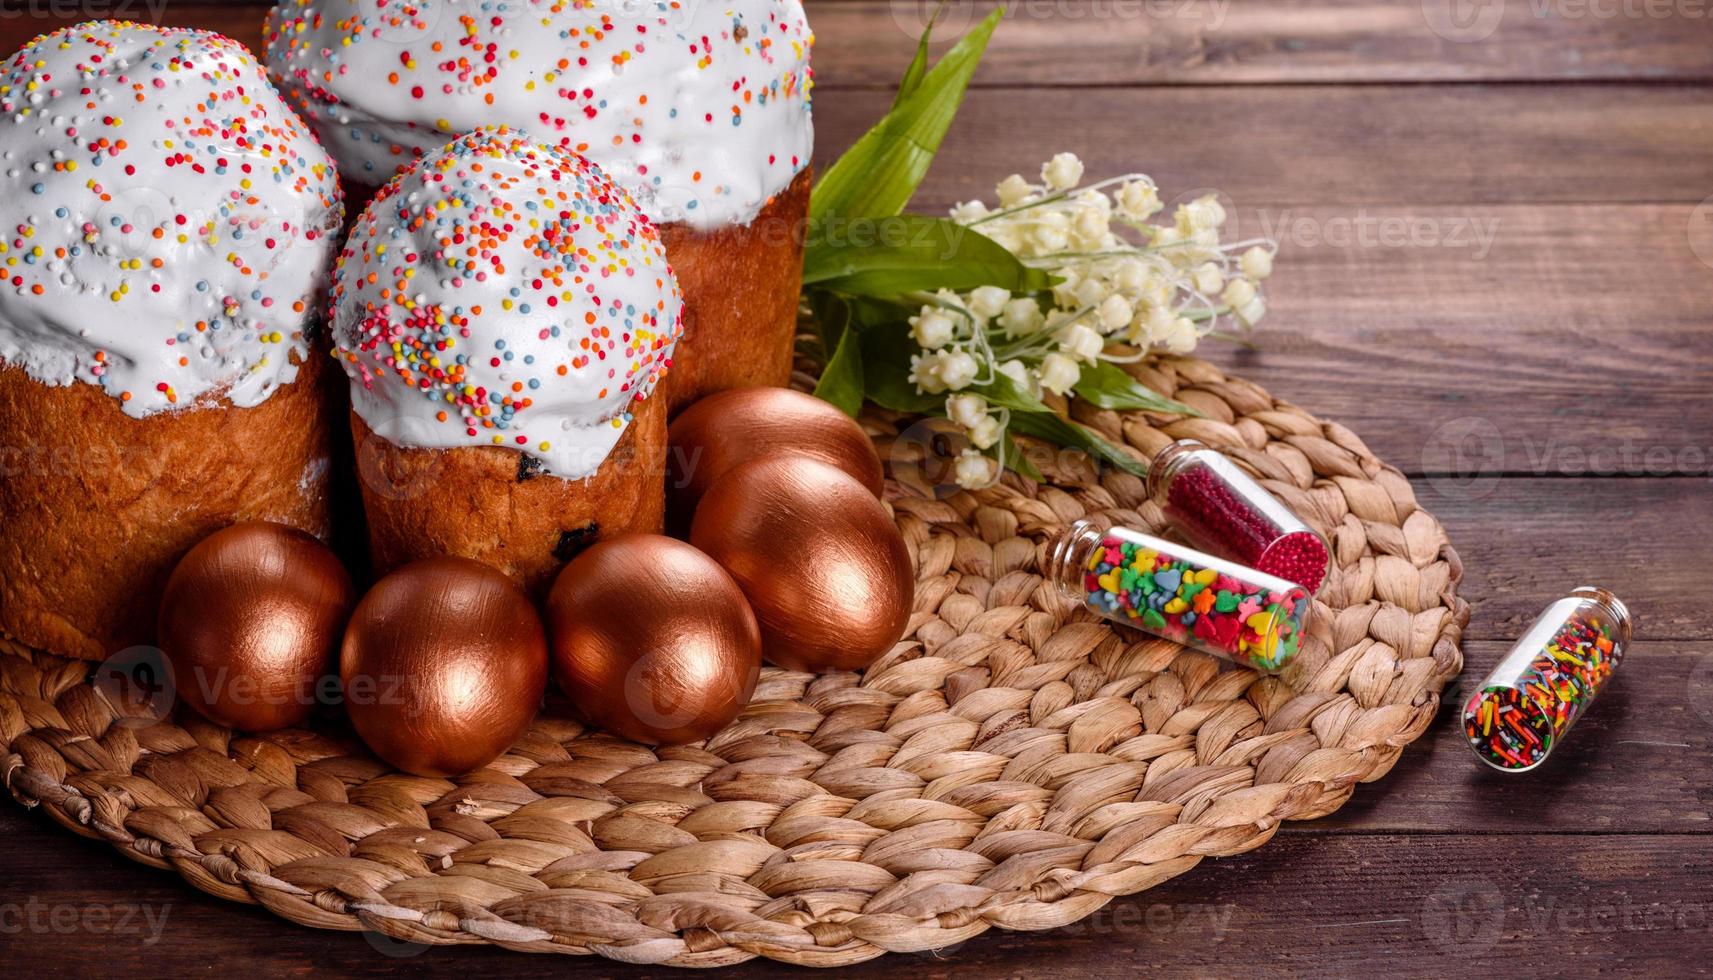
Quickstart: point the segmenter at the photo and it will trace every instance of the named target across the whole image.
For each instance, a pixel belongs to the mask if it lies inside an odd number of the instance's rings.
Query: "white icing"
[[[12,57],[0,79],[0,359],[45,384],[98,383],[134,417],[189,406],[205,396],[224,395],[234,406],[254,407],[297,376],[297,364],[310,355],[306,331],[316,316],[342,215],[336,171],[312,133],[288,107],[244,46],[217,34],[96,20],[37,38]]]
[[[809,103],[811,34],[799,0],[284,0],[268,15],[267,54],[271,74],[321,134],[347,179],[374,186],[424,151],[479,125],[504,124],[588,155],[628,189],[656,223],[683,222],[702,230],[747,222],[808,163],[813,140]]]
[[[413,447],[503,446],[535,457],[555,477],[580,478],[594,474],[626,429],[633,401],[649,396],[663,374],[682,328],[682,301],[656,230],[627,194],[590,161],[559,147],[536,143],[502,127],[474,132],[435,149],[384,187],[356,222],[336,265],[332,295],[335,348],[352,382],[353,407],[372,430],[394,444]]]

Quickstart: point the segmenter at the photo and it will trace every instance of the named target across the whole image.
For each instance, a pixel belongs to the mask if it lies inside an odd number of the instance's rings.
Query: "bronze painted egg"
[[[856,670],[867,666],[900,639],[911,613],[915,580],[909,553],[885,506],[863,485],[834,466],[804,456],[773,455],[745,463],[731,470],[704,495],[695,516],[689,540],[727,570],[742,588],[761,627],[764,657],[779,666],[806,671]]]

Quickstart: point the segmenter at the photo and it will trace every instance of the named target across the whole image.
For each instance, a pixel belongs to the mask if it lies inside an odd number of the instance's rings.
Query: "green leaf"
[[[900,104],[918,89],[926,72],[931,33],[944,8],[944,0],[941,1],[922,33],[913,59],[901,80],[892,108],[897,109]]]
[[[864,370],[859,332],[853,328],[846,327],[840,334],[836,345],[817,383],[814,394],[853,417],[859,415],[864,399]]]
[[[813,354],[816,361],[824,366],[838,345],[843,333],[851,323],[853,315],[848,301],[843,297],[823,291],[807,292],[804,297],[808,304],[815,330],[815,337],[820,349]]]
[[[939,62],[922,76],[912,91],[829,168],[812,191],[810,219],[817,222],[827,217],[883,217],[901,213],[925,175],[963,99],[968,83],[1005,8],[999,7],[960,40]]]
[[[1146,476],[1147,466],[1105,440],[1089,429],[1065,419],[1054,412],[1013,412],[1010,423],[1011,428],[1023,434],[1045,439],[1059,445],[1082,449],[1133,475]]]
[[[1189,406],[1167,398],[1145,386],[1118,366],[1106,361],[1101,361],[1092,366],[1085,366],[1074,390],[1076,395],[1098,407],[1111,410],[1143,410],[1199,417],[1203,414]]]
[[[1051,287],[1052,277],[1042,270],[1026,267],[1014,254],[980,233],[944,218],[903,214],[874,219],[859,219],[840,232],[835,219],[823,223],[805,251],[802,284],[854,295],[893,296],[914,291],[965,290],[987,285],[1001,286],[1015,293],[1030,293]]]
[[[1015,412],[1038,413],[1051,413],[1052,409],[1030,392],[1017,386],[1009,376],[995,371],[992,382],[983,385],[973,386],[971,391],[984,397],[989,403],[1010,409]]]
[[[1004,464],[1014,472],[1038,483],[1045,483],[1044,477],[1028,458],[1023,450],[1012,437],[1008,430],[1003,436]]]
[[[869,398],[883,407],[896,411],[915,413],[938,413],[944,409],[944,396],[920,393],[909,379],[911,353],[917,350],[906,324],[896,323],[866,329],[860,332],[866,392]]]

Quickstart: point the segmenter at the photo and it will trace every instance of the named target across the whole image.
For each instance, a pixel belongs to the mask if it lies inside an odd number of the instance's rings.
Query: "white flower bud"
[[[985,216],[989,213],[987,206],[979,200],[959,203],[951,209],[950,215],[953,221],[959,224],[967,225]]]
[[[969,428],[968,435],[971,441],[977,448],[986,450],[998,442],[1003,431],[997,418],[990,416],[986,416]]]
[[[1069,243],[1070,221],[1063,213],[1050,213],[1039,217],[1030,236],[1030,242],[1037,250],[1037,254],[1049,254],[1064,251]]]
[[[1081,323],[1071,323],[1060,329],[1056,336],[1061,351],[1074,358],[1091,363],[1095,361],[1104,348],[1104,340],[1098,332]]]
[[[1256,291],[1253,283],[1245,279],[1232,279],[1220,295],[1223,302],[1234,309],[1244,306],[1256,297]]]
[[[1226,219],[1226,213],[1216,197],[1207,195],[1180,207],[1177,216],[1180,229],[1186,233],[1219,228]]]
[[[1130,296],[1137,296],[1144,290],[1152,274],[1148,265],[1140,259],[1126,258],[1119,262],[1113,277],[1114,285],[1120,290]]]
[[[1014,339],[1034,332],[1042,326],[1044,318],[1038,303],[1033,297],[1017,297],[1006,302],[998,317],[998,321],[1005,333],[1007,339]]]
[[[997,365],[997,372],[1006,377],[1021,391],[1027,392],[1032,395],[1038,396],[1039,392],[1035,380],[1031,375],[1027,366],[1020,359],[1012,359]]]
[[[1041,386],[1061,395],[1068,393],[1080,378],[1081,369],[1074,360],[1059,353],[1049,353],[1043,360],[1037,372]]]
[[[1074,292],[1077,310],[1098,306],[1110,295],[1112,291],[1108,283],[1102,279],[1095,277],[1091,277],[1080,282]]]
[[[1095,189],[1087,189],[1075,195],[1072,199],[1078,205],[1083,208],[1096,210],[1104,215],[1110,216],[1112,208],[1112,203],[1108,197],[1100,191]]]
[[[1244,275],[1253,280],[1261,280],[1266,278],[1271,274],[1273,263],[1273,253],[1262,246],[1253,246],[1242,254],[1240,261],[1240,266]]]
[[[948,418],[965,428],[972,428],[987,416],[987,403],[981,395],[967,394],[950,396],[946,403],[946,413]]]
[[[1133,221],[1143,221],[1157,213],[1162,207],[1155,186],[1142,181],[1133,181],[1122,184],[1115,196],[1118,210],[1123,215]]]
[[[952,318],[942,311],[933,307],[923,307],[921,314],[910,319],[912,337],[923,349],[936,350],[950,344],[954,338],[956,324]]]
[[[1235,316],[1246,326],[1252,327],[1265,316],[1266,308],[1263,300],[1260,296],[1256,296],[1235,310]]]
[[[997,462],[973,450],[966,450],[960,456],[955,466],[955,479],[959,486],[965,489],[979,489],[990,485],[997,473]]]
[[[1139,305],[1146,307],[1171,307],[1174,294],[1173,288],[1167,280],[1162,277],[1155,277],[1146,284],[1139,297]]]
[[[969,298],[969,308],[977,315],[990,319],[1000,315],[1011,295],[1009,291],[1001,287],[993,286],[981,286],[972,291]]]
[[[1128,325],[1134,314],[1134,310],[1130,302],[1121,295],[1114,293],[1106,298],[1096,310],[1102,332],[1111,333]]]
[[[1109,231],[1108,216],[1103,211],[1087,208],[1078,211],[1072,222],[1072,234],[1078,247],[1087,251],[1099,250],[1106,245]]]
[[[996,193],[1001,206],[1007,208],[1023,203],[1030,196],[1031,190],[1027,182],[1018,174],[1012,174],[999,183],[996,188]]]
[[[1169,308],[1165,306],[1158,306],[1151,310],[1148,317],[1148,324],[1151,341],[1156,342],[1162,341],[1171,334],[1180,318]]]
[[[911,355],[911,370],[908,379],[920,392],[928,394],[937,394],[948,390],[941,376],[945,356],[943,353],[931,353],[923,355]]]
[[[1177,317],[1156,340],[1157,344],[1172,353],[1184,354],[1194,350],[1199,338],[1194,322],[1184,317]]]
[[[1056,190],[1065,190],[1076,186],[1081,179],[1083,172],[1083,163],[1073,154],[1065,152],[1055,155],[1042,169],[1042,179],[1049,188]]]
[[[1213,296],[1218,294],[1225,282],[1223,271],[1216,263],[1208,262],[1196,267],[1192,274],[1193,285],[1196,290],[1206,296]]]
[[[947,390],[957,391],[967,387],[974,381],[979,369],[977,362],[969,353],[959,350],[955,350],[943,355],[944,360],[939,372],[940,380]]]
[[[1077,303],[1077,289],[1082,280],[1080,273],[1074,269],[1066,267],[1055,271],[1055,275],[1060,280],[1051,288],[1055,304],[1061,307],[1074,307]]]

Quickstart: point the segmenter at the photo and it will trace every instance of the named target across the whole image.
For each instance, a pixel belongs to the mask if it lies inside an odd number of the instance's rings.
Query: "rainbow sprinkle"
[[[96,20],[36,38],[10,59],[0,80],[0,148],[6,186],[0,255],[0,357],[48,384],[99,383],[134,417],[187,406],[205,395],[222,394],[235,405],[252,406],[292,379],[303,356],[343,212],[335,169],[309,129],[285,105],[245,47],[216,33]]]
[[[1141,532],[1115,528],[1095,542],[1081,563],[1080,591],[1086,605],[1101,616],[1264,672],[1281,670],[1299,650],[1304,620],[1312,603],[1308,592],[1300,586],[1234,566]]]
[[[430,447],[490,444],[527,452],[554,475],[575,479],[594,473],[628,422],[631,402],[647,397],[663,375],[682,327],[682,301],[656,230],[623,190],[586,158],[501,127],[476,131],[436,149],[388,183],[360,216],[336,264],[332,297],[336,351],[353,382],[354,406],[373,430],[399,444]]]
[[[634,0],[284,0],[270,14],[265,32],[269,70],[335,153],[347,178],[373,185],[451,137],[484,125],[505,124],[593,159],[631,192],[656,222],[682,221],[703,228],[748,221],[806,165],[813,140],[809,103],[812,36],[799,0]]]
[[[1465,705],[1463,721],[1466,736],[1476,755],[1496,768],[1511,771],[1529,770],[1543,762],[1603,687],[1621,661],[1624,650],[1623,632],[1612,613],[1597,603],[1575,602],[1546,640],[1518,667],[1513,667],[1530,641],[1527,636],[1497,667]]]

